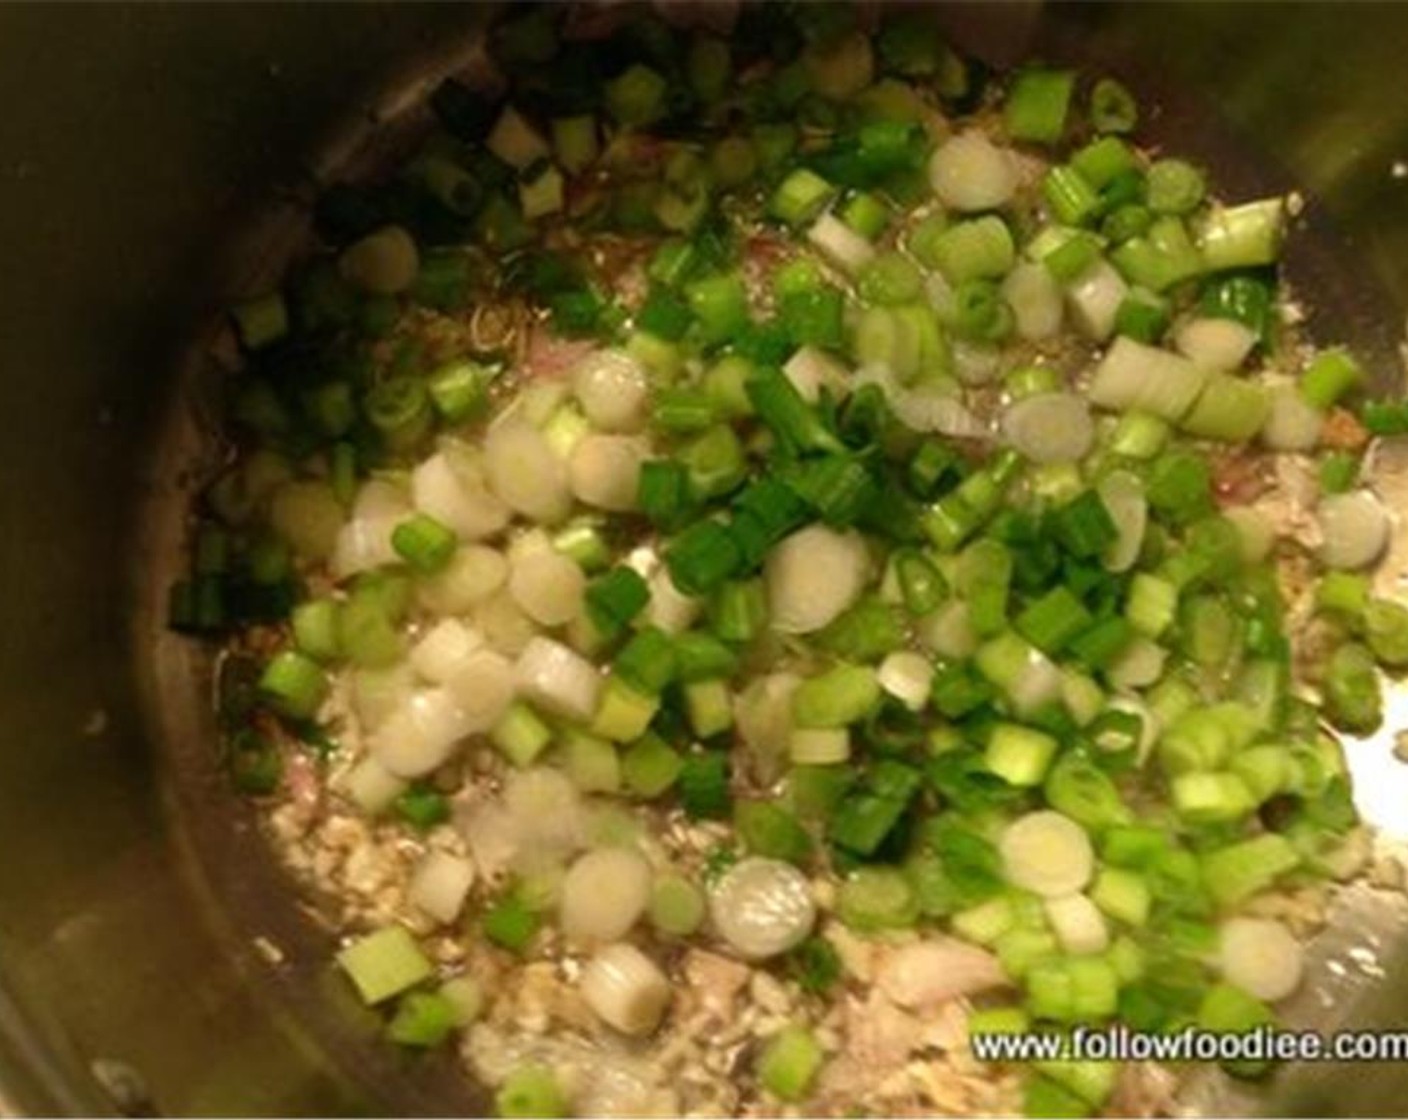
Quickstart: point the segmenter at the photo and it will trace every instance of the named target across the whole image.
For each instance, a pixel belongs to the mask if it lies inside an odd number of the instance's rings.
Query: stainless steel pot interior
[[[294,243],[316,178],[373,162],[423,120],[422,98],[432,81],[470,56],[477,8],[404,6],[0,8],[0,236],[9,264],[1,276],[0,519],[10,534],[0,567],[8,614],[0,639],[0,851],[0,1112],[60,1113],[158,1110],[166,1114],[475,1113],[484,1096],[458,1079],[447,1057],[416,1060],[391,1052],[324,962],[332,940],[299,907],[215,769],[198,651],[161,633],[158,605],[171,568],[209,398],[202,339],[216,309],[272,271]],[[936,6],[956,41],[997,64],[1036,54],[1118,74],[1160,110],[1151,134],[1207,162],[1236,193],[1296,184],[1311,200],[1288,274],[1314,301],[1325,336],[1353,341],[1385,383],[1401,379],[1402,308],[1408,304],[1408,181],[1395,166],[1408,155],[1408,102],[1399,94],[1408,9],[1393,6],[1067,5]],[[1324,946],[1325,964],[1295,1013],[1313,1024],[1391,1025],[1408,1017],[1408,906],[1401,897],[1355,887]],[[1226,1097],[1216,1081],[1206,1087],[1214,1106],[1298,1114],[1382,1114],[1400,1111],[1408,1073],[1389,1065],[1285,1069],[1264,1097]],[[1353,746],[1362,809],[1390,832],[1408,836],[1408,777],[1398,777],[1386,737]],[[1396,449],[1384,458],[1392,496],[1408,498]]]

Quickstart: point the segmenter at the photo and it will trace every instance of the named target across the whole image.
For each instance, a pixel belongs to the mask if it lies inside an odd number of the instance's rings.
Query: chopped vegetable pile
[[[386,180],[329,187],[316,206],[317,243],[281,286],[232,311],[246,367],[233,383],[228,420],[239,454],[201,499],[188,578],[172,590],[171,625],[228,645],[220,677],[230,771],[286,836],[313,836],[320,814],[342,814],[413,866],[400,894],[351,914],[338,964],[399,1045],[433,1048],[463,1030],[469,1059],[507,1117],[638,1110],[621,1071],[610,1096],[565,1039],[599,1054],[642,1053],[687,1020],[690,962],[732,967],[785,1002],[723,1072],[722,1106],[666,1084],[663,1111],[944,1111],[935,1095],[904,1106],[868,1091],[850,1026],[862,1003],[932,1024],[957,1007],[973,1031],[1068,1030],[1078,1024],[1239,1029],[1268,1020],[1301,980],[1303,935],[1272,903],[1353,873],[1362,839],[1335,730],[1361,736],[1382,721],[1380,669],[1408,666],[1408,608],[1370,589],[1390,523],[1363,467],[1371,437],[1408,431],[1408,404],[1364,399],[1368,376],[1348,349],[1301,340],[1277,265],[1295,198],[1220,200],[1201,167],[1137,145],[1137,103],[1119,82],[1037,64],[994,79],[945,45],[924,12],[860,13],[840,5],[745,4],[730,35],[627,6],[585,20],[575,8],[513,6],[489,37],[503,88],[445,81],[430,98],[440,129]],[[1088,1115],[1113,1106],[1120,1070],[1071,1061],[1021,1071],[1014,1107],[1036,1115]],[[493,1009],[543,975],[561,982],[565,1010],[526,1026]]]

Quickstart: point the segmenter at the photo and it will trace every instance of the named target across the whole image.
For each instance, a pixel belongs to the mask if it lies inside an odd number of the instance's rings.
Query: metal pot
[[[204,405],[202,343],[219,307],[279,263],[319,178],[376,157],[384,140],[414,131],[429,82],[465,58],[479,11],[452,6],[0,7],[0,239],[8,264],[1,275],[0,522],[9,528],[0,574],[8,605],[0,646],[0,1113],[472,1113],[485,1103],[444,1057],[413,1061],[378,1042],[377,1027],[325,965],[332,939],[305,917],[215,768],[200,653],[162,633],[160,601],[172,564]],[[1408,105],[1400,93],[1408,9],[1392,6],[1171,5],[1053,6],[1031,4],[935,8],[960,44],[999,64],[1037,53],[1119,75],[1161,112],[1152,133],[1211,165],[1234,192],[1298,185],[1311,200],[1288,274],[1315,302],[1329,337],[1346,337],[1386,380],[1397,382],[1408,264]],[[1307,1021],[1368,1025],[1402,1018],[1408,995],[1397,951],[1408,923],[1403,897],[1355,888],[1325,949],[1339,961],[1304,999]],[[1408,1073],[1388,1065],[1285,1069],[1264,1098],[1209,1098],[1232,1110],[1365,1114],[1399,1111]],[[1408,833],[1408,781],[1395,778],[1386,742],[1356,750],[1363,806],[1376,822]]]

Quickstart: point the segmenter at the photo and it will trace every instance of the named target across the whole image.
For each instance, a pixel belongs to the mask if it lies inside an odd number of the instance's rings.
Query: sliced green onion
[[[1126,620],[1117,616],[1101,618],[1070,641],[1069,651],[1081,664],[1092,670],[1103,670],[1109,675],[1124,654],[1135,646],[1133,629]],[[1111,683],[1117,683],[1112,676]]]
[[[1270,411],[1271,403],[1264,386],[1228,374],[1214,374],[1207,381],[1191,409],[1181,422],[1181,427],[1194,437],[1244,443],[1257,434],[1265,423]]]
[[[1316,588],[1315,601],[1317,609],[1341,615],[1356,625],[1362,623],[1363,616],[1369,602],[1371,588],[1369,579],[1362,574],[1338,571],[1327,571],[1321,578]]]
[[[845,336],[844,322],[845,296],[838,288],[827,285],[814,290],[786,293],[779,296],[777,308],[779,322],[790,340],[798,346],[811,346],[834,350],[842,347]]]
[[[996,513],[1004,493],[1020,465],[1020,457],[1008,448],[992,460],[986,468],[971,475],[953,492],[928,507],[922,519],[923,529],[935,546],[942,552],[953,552]]]
[[[1087,628],[1094,620],[1081,602],[1066,587],[1057,587],[1028,605],[1015,619],[1015,628],[1035,646],[1050,655],[1058,654],[1075,636]]]
[[[707,739],[723,733],[733,726],[732,698],[726,683],[721,680],[699,680],[684,685],[684,697],[686,710],[692,730],[700,739]]]
[[[450,819],[450,803],[443,793],[421,783],[414,783],[397,797],[394,803],[396,814],[419,831],[426,832]]]
[[[688,304],[679,296],[667,289],[658,287],[652,289],[635,317],[636,329],[656,339],[669,343],[678,342],[686,333],[693,317]]]
[[[326,675],[318,664],[302,654],[292,651],[286,651],[277,655],[268,663],[259,679],[258,687],[260,692],[278,712],[293,719],[309,719],[315,716],[331,688]]]
[[[1348,393],[1363,384],[1366,379],[1363,370],[1351,354],[1343,348],[1335,348],[1319,352],[1307,367],[1299,383],[1300,392],[1303,398],[1314,407],[1323,411],[1329,409]]]
[[[1231,1032],[1244,1035],[1259,1027],[1275,1023],[1275,1016],[1265,1004],[1238,988],[1228,983],[1219,983],[1208,989],[1197,1010],[1196,1020],[1201,1029],[1212,1032]],[[1255,1077],[1265,1072],[1268,1060],[1241,1059],[1225,1063],[1228,1072],[1238,1076]]]
[[[758,1078],[763,1087],[773,1095],[785,1101],[800,1101],[806,1099],[824,1060],[823,1051],[811,1033],[801,1026],[789,1025],[771,1037],[761,1055],[758,1064]]]
[[[1011,233],[1006,223],[994,214],[950,225],[935,237],[928,251],[935,265],[952,284],[974,279],[996,279],[1005,275],[1015,264],[1016,252]]]
[[[851,752],[849,731],[843,727],[826,729],[793,728],[788,740],[788,754],[791,761],[798,766],[825,767],[847,761]]]
[[[1080,234],[1066,238],[1059,246],[1041,256],[1041,262],[1057,281],[1064,284],[1074,281],[1089,269],[1100,257],[1100,245],[1094,237]]]
[[[1382,690],[1372,653],[1366,647],[1355,642],[1345,642],[1335,649],[1325,666],[1323,683],[1326,716],[1335,727],[1350,733],[1362,735],[1373,732],[1380,726],[1383,716]]]
[[[557,162],[571,174],[580,174],[596,161],[600,149],[595,118],[589,114],[554,119],[551,124],[553,150]]]
[[[295,643],[300,651],[317,661],[325,663],[336,660],[341,654],[339,630],[339,603],[329,598],[319,598],[301,604],[292,612],[291,621]]]
[[[733,420],[753,416],[753,407],[746,391],[746,384],[754,369],[753,364],[741,356],[730,354],[721,358],[706,371],[702,383],[702,388],[720,415]],[[813,339],[813,344],[822,344]]]
[[[396,526],[391,537],[392,548],[419,574],[431,575],[443,569],[453,557],[458,546],[458,539],[452,529],[427,514],[419,513]]]
[[[266,796],[278,790],[283,774],[283,758],[276,744],[251,728],[245,728],[233,736],[229,751],[228,764],[232,782],[240,793],[252,796]]]
[[[792,815],[778,806],[765,801],[749,801],[736,804],[734,814],[734,824],[747,850],[756,855],[802,865],[809,859],[813,848],[811,837]]]
[[[879,700],[881,691],[873,669],[865,666],[841,664],[822,674],[802,682],[793,694],[792,703],[793,718],[797,727],[822,729],[843,727],[860,721]]]
[[[1106,506],[1095,491],[1088,490],[1058,509],[1053,516],[1053,531],[1064,548],[1077,558],[1095,558],[1117,539],[1118,530]]]
[[[1181,220],[1173,216],[1163,216],[1152,222],[1145,235],[1127,240],[1111,252],[1110,259],[1129,282],[1155,292],[1162,292],[1200,274],[1206,267],[1206,260],[1194,244]]]
[[[1206,316],[1229,319],[1241,323],[1255,333],[1259,340],[1266,342],[1277,315],[1271,285],[1256,275],[1232,274],[1210,278],[1203,288],[1199,302],[1199,311]]]
[[[1130,411],[1121,416],[1110,438],[1110,449],[1116,454],[1139,460],[1153,459],[1162,450],[1170,435],[1170,426],[1165,420],[1152,414],[1135,411]]]
[[[891,213],[889,208],[882,199],[873,194],[865,192],[857,192],[850,197],[840,207],[839,212],[840,220],[861,236],[871,241],[877,239],[889,224]]]
[[[1042,180],[1042,193],[1047,205],[1057,221],[1065,225],[1082,226],[1099,212],[1100,198],[1096,190],[1074,167],[1067,165],[1057,165],[1049,170]]]
[[[673,388],[659,391],[656,395],[652,410],[652,424],[663,431],[674,433],[692,433],[702,431],[712,426],[716,419],[715,403],[702,389],[688,388]]]
[[[870,473],[861,461],[841,456],[825,456],[797,466],[783,475],[788,486],[827,524],[837,527],[846,527],[858,520],[875,499],[875,484]]]
[[[467,1026],[479,1018],[484,1009],[485,995],[480,985],[474,978],[467,975],[458,975],[447,980],[439,986],[438,993],[450,1003],[454,1013],[456,1025],[463,1027]]]
[[[659,695],[674,678],[676,670],[674,641],[657,627],[647,626],[637,631],[613,659],[613,672],[646,695]]]
[[[575,787],[584,794],[596,793],[611,794],[620,792],[622,782],[620,762],[614,743],[624,740],[631,731],[623,726],[621,735],[611,734],[613,721],[633,724],[635,729],[642,726],[641,720],[614,715],[612,701],[604,698],[590,735],[573,729],[563,737],[562,756],[563,769]],[[636,696],[635,702],[644,704],[653,712],[649,699]]]
[[[440,993],[413,991],[402,997],[391,1020],[387,1026],[387,1037],[400,1045],[416,1048],[431,1048],[439,1045],[449,1036],[457,1025],[458,1018],[456,1007]]]
[[[1367,431],[1375,435],[1388,436],[1408,433],[1408,405],[1402,402],[1386,401],[1367,401],[1361,407],[1360,418]]]
[[[1054,1079],[1032,1071],[1023,1080],[1022,1097],[1023,1114],[1028,1117],[1077,1118],[1090,1116],[1095,1112],[1088,1102]]]
[[[1148,231],[1154,219],[1152,212],[1141,203],[1136,202],[1118,206],[1109,212],[1103,219],[1100,226],[1101,233],[1108,241],[1118,245],[1140,237]]]
[[[994,946],[1003,970],[1012,979],[1020,981],[1038,961],[1047,959],[1058,954],[1060,947],[1057,937],[1049,930],[1018,927],[1007,931],[996,940]]]
[[[683,760],[678,752],[653,733],[647,733],[625,750],[621,757],[621,778],[626,789],[637,796],[650,799],[660,796],[674,785],[683,767]]]
[[[785,445],[801,450],[841,453],[846,450],[839,440],[825,425],[820,415],[807,402],[780,370],[759,370],[746,384],[747,393],[759,417]]]
[[[536,935],[541,925],[542,919],[539,913],[527,905],[517,892],[511,892],[500,897],[483,915],[481,928],[485,936],[496,945],[515,953],[522,953]]]
[[[1158,638],[1172,623],[1176,615],[1179,593],[1178,588],[1169,581],[1145,572],[1137,572],[1130,583],[1125,608],[1125,618],[1139,632],[1150,638]]]
[[[756,145],[745,136],[725,136],[715,143],[709,153],[709,167],[716,185],[725,190],[744,185],[753,179],[760,166],[759,154]]]
[[[363,409],[369,421],[393,450],[402,451],[414,446],[428,434],[433,422],[433,409],[428,389],[420,379],[396,377],[382,382],[371,389],[363,400]]]
[[[677,786],[681,804],[687,817],[691,819],[723,819],[728,816],[731,803],[728,780],[728,756],[726,752],[713,750],[687,756],[679,773]]]
[[[1166,771],[1172,774],[1219,769],[1236,752],[1250,743],[1259,729],[1256,714],[1249,708],[1234,701],[1197,707],[1184,713],[1167,727],[1159,742],[1160,759]]]
[[[672,460],[659,459],[642,462],[639,473],[637,502],[644,515],[657,527],[669,530],[689,513],[693,500],[690,488],[689,473],[683,464]]]
[[[1230,772],[1190,772],[1175,776],[1169,783],[1173,804],[1180,817],[1191,824],[1215,824],[1240,820],[1255,808],[1255,799],[1245,783],[1237,774]]]
[[[853,854],[869,857],[877,851],[903,817],[919,784],[919,775],[913,769],[897,762],[887,762],[894,780],[878,783],[873,773],[869,789],[849,796],[839,804],[826,827],[826,834],[831,841]]]
[[[707,344],[718,344],[734,338],[746,325],[749,319],[748,296],[741,276],[733,272],[702,277],[689,283],[685,290],[689,306]]]
[[[1320,464],[1319,479],[1322,492],[1329,494],[1346,493],[1356,488],[1359,482],[1362,462],[1359,456],[1349,452],[1332,452],[1325,455]]]
[[[743,448],[731,425],[718,424],[699,435],[679,450],[679,460],[688,473],[690,493],[701,502],[724,495],[736,489],[746,476]]]
[[[1391,668],[1398,668],[1408,664],[1408,607],[1390,600],[1375,598],[1367,604],[1363,615],[1365,640],[1379,663]]]
[[[790,971],[803,991],[810,994],[823,995],[834,988],[841,975],[842,968],[839,956],[831,942],[824,937],[812,936],[803,941],[791,954],[788,962]]]
[[[999,723],[990,732],[985,758],[988,769],[1013,786],[1030,787],[1040,785],[1055,755],[1059,745],[1056,739],[1037,730],[1012,723]]]
[[[1115,867],[1106,867],[1099,872],[1090,891],[1090,898],[1102,912],[1115,920],[1131,926],[1141,927],[1148,921],[1151,905],[1151,896],[1147,885],[1142,877],[1136,872]]]
[[[1118,1062],[1104,1061],[1057,1060],[1034,1063],[1035,1068],[1073,1093],[1088,1106],[1098,1109],[1112,1093],[1122,1068]],[[1028,1115],[1051,1115],[1047,1113],[1036,1114]]]
[[[1133,816],[1110,777],[1089,759],[1068,753],[1057,761],[1046,778],[1044,788],[1047,803],[1059,812],[1092,830],[1102,830],[1108,827],[1132,823]]]
[[[1105,136],[1090,143],[1076,152],[1070,159],[1071,166],[1095,189],[1102,190],[1117,179],[1139,169],[1138,161],[1133,152],[1124,142],[1113,136]]]
[[[1005,376],[1003,384],[1009,394],[1015,401],[1040,394],[1060,391],[1062,383],[1059,374],[1052,367],[1038,365],[1020,366]]]
[[[659,932],[671,937],[688,937],[699,929],[706,916],[707,906],[704,894],[693,882],[677,874],[667,873],[657,878],[654,882],[648,907],[648,913],[652,926]]]
[[[742,492],[734,504],[734,516],[730,531],[742,555],[744,567],[751,568],[762,562],[771,548],[807,519],[807,506],[792,486],[775,477],[768,476],[755,481]]]
[[[564,206],[564,180],[561,172],[550,164],[545,166],[534,177],[521,179],[518,186],[520,208],[526,220],[531,221],[561,211]]]
[[[602,522],[598,517],[588,516],[569,522],[552,537],[552,545],[555,550],[567,556],[586,572],[590,574],[599,573],[609,566],[612,555],[611,549],[602,532]]]
[[[337,953],[337,962],[353,982],[365,1004],[377,1004],[419,984],[433,974],[434,968],[409,932],[402,926],[390,925],[360,938]]]
[[[621,677],[612,675],[601,688],[596,711],[591,723],[592,733],[612,742],[630,742],[643,735],[660,707],[660,697],[640,691]],[[602,767],[593,762],[592,774],[602,774]],[[614,775],[615,756],[613,751],[610,764]],[[614,777],[610,780],[612,788],[620,782]]]
[[[1053,145],[1062,138],[1076,76],[1072,71],[1030,68],[1018,72],[1004,106],[1004,119],[1008,133],[1017,140]]]
[[[1090,122],[1097,132],[1108,133],[1127,133],[1133,131],[1138,119],[1138,106],[1131,92],[1119,81],[1107,77],[1097,81],[1091,91],[1089,103]]]
[[[1184,161],[1175,159],[1161,159],[1155,161],[1149,168],[1147,180],[1147,205],[1154,211],[1161,214],[1184,215],[1194,211],[1203,200],[1205,193],[1205,182],[1201,171]]]
[[[281,293],[276,291],[238,304],[229,311],[242,343],[247,350],[257,350],[276,342],[287,334],[289,327],[289,318],[287,306]]]
[[[984,280],[968,280],[959,285],[955,293],[954,328],[960,337],[987,342],[1000,342],[1012,333],[1015,323],[1013,311],[993,282]]]
[[[638,62],[606,84],[603,91],[604,101],[608,112],[620,123],[627,126],[645,126],[659,119],[666,111],[667,82],[660,74]]]
[[[1118,1004],[1118,979],[1109,963],[1101,957],[1067,957],[1036,963],[1026,977],[1029,1008],[1034,1016],[1059,1022],[1091,1022],[1107,1018],[1116,1012]]]
[[[871,932],[912,926],[918,918],[917,901],[910,883],[901,871],[891,867],[867,866],[852,872],[841,885],[836,900],[837,915],[845,925],[860,932]]]
[[[835,195],[837,189],[816,173],[804,168],[799,168],[786,177],[773,192],[768,205],[769,213],[789,225],[797,227],[807,224],[813,220]]]
[[[701,680],[730,677],[738,668],[738,657],[731,649],[713,635],[690,631],[675,638],[675,662],[679,679],[686,683]]]
[[[868,303],[886,306],[902,305],[917,299],[923,292],[923,278],[917,266],[907,257],[897,252],[887,252],[875,257],[861,271],[857,280],[857,289],[862,299]]]
[[[1302,860],[1291,841],[1279,834],[1268,833],[1204,852],[1200,860],[1202,877],[1210,894],[1223,907],[1233,907],[1255,894],[1270,888],[1280,876],[1294,870]]]
[[[650,593],[644,578],[635,570],[624,565],[619,565],[589,583],[584,598],[587,613],[599,631],[608,638],[619,634],[649,603]]]
[[[461,360],[445,364],[431,374],[428,387],[432,402],[441,418],[452,424],[462,423],[480,414],[487,404],[487,390],[497,371],[474,362]]]
[[[1116,313],[1114,327],[1116,333],[1146,344],[1155,344],[1162,338],[1169,325],[1169,312],[1167,302],[1150,293],[1136,289],[1123,299]]]
[[[844,659],[857,662],[874,662],[905,645],[905,635],[902,623],[895,610],[888,604],[873,596],[868,596],[861,599],[816,634],[817,647]]]
[[[495,1094],[494,1105],[497,1115],[512,1120],[532,1118],[555,1118],[569,1116],[568,1102],[553,1073],[547,1066],[531,1064],[519,1066],[509,1072]]]
[[[725,525],[713,520],[704,520],[697,523],[674,538],[665,552],[665,560],[671,579],[679,590],[688,595],[706,596],[738,572],[744,560],[738,544]]]
[[[938,269],[941,256],[939,245],[942,236],[950,224],[947,214],[941,210],[937,210],[923,217],[910,231],[905,242],[905,246],[913,257],[928,269]]]
[[[1227,208],[1214,208],[1200,226],[1197,241],[1204,265],[1209,272],[1261,266],[1275,263],[1279,257],[1286,213],[1285,200],[1279,196]]]
[[[489,731],[489,739],[516,767],[525,768],[546,748],[552,737],[552,731],[524,701],[514,701]]]
[[[910,459],[905,478],[913,491],[922,498],[930,498],[961,476],[961,464],[953,449],[938,440],[926,440]]]
[[[1210,467],[1202,456],[1180,451],[1165,453],[1154,461],[1146,486],[1146,495],[1151,509],[1177,522],[1186,522],[1203,515],[1212,505]]]
[[[912,615],[921,616],[929,614],[941,604],[947,595],[947,586],[936,566],[917,550],[906,549],[896,555],[894,562],[905,607]]]

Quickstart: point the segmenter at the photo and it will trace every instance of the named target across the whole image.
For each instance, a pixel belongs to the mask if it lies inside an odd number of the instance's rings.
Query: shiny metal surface
[[[197,650],[161,634],[155,610],[170,568],[203,399],[199,340],[214,311],[293,245],[311,170],[376,160],[379,145],[415,128],[425,81],[463,55],[477,10],[454,7],[0,7],[0,241],[8,257],[0,281],[0,480],[5,622],[0,641],[0,1100],[30,1114],[159,1110],[168,1114],[469,1113],[483,1103],[442,1061],[419,1062],[391,1052],[324,965],[330,935],[298,907],[215,770]],[[1298,184],[1312,197],[1289,275],[1316,300],[1327,337],[1347,337],[1371,359],[1381,380],[1396,379],[1408,287],[1408,182],[1392,170],[1408,153],[1408,100],[1400,95],[1408,7],[1175,5],[1020,6],[936,8],[957,39],[998,63],[1036,53],[1112,71],[1162,108],[1152,134],[1207,161],[1235,191]],[[1408,978],[1402,957],[1408,909],[1401,897],[1356,887],[1323,951],[1330,960],[1300,1009],[1316,1022],[1408,1022]],[[1389,1065],[1285,1069],[1265,1099],[1211,1097],[1231,1109],[1364,1115],[1402,1112],[1408,1071]],[[1362,809],[1391,832],[1408,834],[1408,781],[1384,737],[1353,747]],[[1384,465],[1400,509],[1408,493],[1395,448]]]

